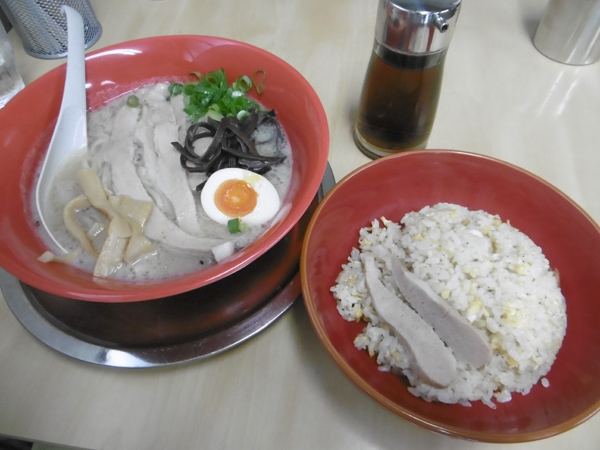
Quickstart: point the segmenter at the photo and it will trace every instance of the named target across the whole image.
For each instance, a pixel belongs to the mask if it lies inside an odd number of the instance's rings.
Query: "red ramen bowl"
[[[0,111],[0,152],[2,156],[0,175],[3,185],[0,195],[0,266],[25,283],[50,293],[69,298],[100,302],[127,302],[166,297],[207,285],[239,270],[263,254],[285,236],[304,214],[317,192],[326,168],[329,145],[329,132],[325,112],[316,93],[299,72],[278,57],[251,45],[221,38],[201,36],[164,36],[125,42],[89,53],[86,57],[87,93],[88,109],[95,110],[111,100],[139,87],[164,81],[191,80],[190,72],[205,73],[223,68],[231,82],[240,76],[262,70],[266,73],[264,94],[255,97],[264,107],[275,110],[291,144],[293,164],[290,189],[282,202],[282,212],[271,226],[258,239],[223,262],[186,275],[145,282],[129,282],[107,279],[98,284],[91,274],[66,264],[43,264],[36,259],[48,248],[40,237],[32,212],[32,198],[38,172],[52,135],[60,107],[65,75],[65,65],[56,68],[30,84]]]
[[[336,185],[319,205],[306,232],[301,259],[301,274],[304,299],[312,325],[326,349],[346,376],[375,400],[404,419],[436,432],[465,439],[501,443],[525,442],[549,437],[573,428],[595,414],[600,407],[600,328],[600,304],[597,300],[600,290],[600,228],[581,208],[551,185],[522,169],[492,158],[458,151],[422,150],[379,159],[356,170]],[[551,385],[546,388],[538,383],[528,395],[514,394],[510,402],[498,403],[495,410],[477,401],[470,407],[427,402],[410,394],[405,383],[395,375],[379,371],[376,361],[366,351],[356,349],[353,342],[366,324],[345,321],[336,310],[336,301],[330,290],[353,248],[358,246],[358,231],[383,216],[398,223],[406,213],[440,202],[448,202],[498,215],[529,236],[543,251],[552,267],[559,270],[561,288],[566,299],[568,325],[565,339],[547,378]]]

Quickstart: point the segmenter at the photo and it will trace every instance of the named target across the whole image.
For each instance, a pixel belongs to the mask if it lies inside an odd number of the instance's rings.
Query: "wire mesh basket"
[[[0,0],[0,5],[21,39],[25,51],[32,56],[44,59],[52,59],[67,56],[67,23],[66,18],[60,10],[63,5],[69,6],[79,12],[83,19],[84,29],[85,48],[91,47],[100,37],[102,29],[88,0]]]

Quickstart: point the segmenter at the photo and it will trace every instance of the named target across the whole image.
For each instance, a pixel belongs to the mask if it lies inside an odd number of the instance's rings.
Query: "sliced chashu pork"
[[[188,129],[187,123],[188,117],[184,110],[184,95],[177,95],[175,96],[171,96],[170,101],[174,111],[177,123],[180,124],[179,131],[179,138],[176,140],[181,143],[185,141]],[[189,172],[187,174],[188,186],[193,192],[197,186],[206,181],[208,177],[206,173],[198,172]],[[212,141],[212,137],[206,137],[195,140],[193,145],[194,149],[198,155],[202,155],[206,150]],[[198,212],[202,215],[204,213],[201,207]]]
[[[456,360],[452,352],[442,341],[430,325],[425,322],[419,315],[392,292],[380,281],[380,272],[376,265],[374,255],[370,253],[363,253],[362,257],[366,275],[366,283],[373,300],[373,304],[379,316],[394,329],[396,335],[409,353],[413,363],[411,366],[423,381],[436,387],[447,387],[456,376]]]
[[[180,165],[180,155],[173,147],[171,143],[179,140],[179,130],[174,110],[171,104],[165,101],[164,85],[152,88],[142,102],[143,113],[136,130],[136,142],[140,147],[141,159],[145,163],[142,180],[150,193],[158,191],[153,197],[158,197],[163,204],[170,204],[168,210],[162,210],[168,215],[173,214],[176,222],[186,233],[197,235],[201,234],[197,213],[196,200],[188,184],[187,171]],[[161,204],[157,202],[159,209]]]
[[[177,140],[178,132],[178,127],[176,123],[161,123],[155,127],[154,134],[154,139],[155,147],[158,157],[158,163],[157,182],[158,186],[172,202],[178,225],[185,231],[192,234],[197,234],[201,233],[197,211],[196,201],[190,188],[187,181],[187,171],[180,165],[180,155],[173,147],[171,143]]]
[[[138,175],[134,160],[136,145],[131,138],[134,134],[138,121],[139,109],[124,106],[116,114],[110,139],[104,149],[104,167],[101,176],[102,181],[117,195],[126,195],[134,199],[145,201],[152,201]],[[225,241],[221,239],[212,239],[199,237],[185,232],[176,224],[168,219],[166,215],[158,208],[154,208],[147,222],[144,232],[148,238],[162,243],[177,250],[192,252],[206,252]]]
[[[107,143],[98,155],[102,158],[103,164],[95,164],[100,167],[99,175],[103,184],[109,187],[116,185],[121,189],[133,190],[136,186],[128,186],[130,182],[135,182],[137,177],[132,160],[134,152],[134,148],[131,141],[131,137],[135,130],[139,117],[139,112],[138,108],[123,107],[117,111],[113,120],[111,133]],[[144,193],[143,187],[140,192]]]
[[[436,292],[424,281],[408,270],[398,258],[390,255],[392,275],[397,287],[409,303],[426,322],[432,326],[435,331],[440,337],[452,350],[457,359],[478,368],[490,362],[493,355],[493,351],[486,337],[453,308],[440,298]]]
[[[204,253],[209,251],[213,248],[226,242],[226,239],[207,238],[191,235],[185,232],[174,223],[168,220],[166,216],[155,208],[149,218],[144,231],[145,235],[150,239],[160,242],[178,251],[194,253]]]
[[[138,124],[135,130],[134,141],[136,145],[135,158],[137,162],[135,167],[138,175],[144,187],[158,208],[172,221],[176,222],[176,214],[172,203],[162,190],[158,188],[153,177],[157,170],[157,156],[154,150],[154,130],[153,126],[142,125]],[[151,124],[152,122],[152,111],[147,105],[143,105],[141,110],[140,124]]]
[[[113,122],[112,131],[108,142],[104,147],[101,153],[104,161],[99,175],[103,183],[116,195],[126,195],[134,199],[144,201],[152,201],[140,180],[134,163],[135,151],[135,146],[131,138],[135,131],[139,118],[139,109],[125,106],[117,111]]]

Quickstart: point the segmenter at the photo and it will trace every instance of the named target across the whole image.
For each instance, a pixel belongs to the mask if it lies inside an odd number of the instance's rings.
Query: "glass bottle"
[[[445,58],[459,13],[461,0],[380,0],[377,15],[374,46],[363,86],[358,114],[354,129],[355,141],[360,150],[371,158],[375,158],[403,151],[425,147],[433,126],[440,94]]]

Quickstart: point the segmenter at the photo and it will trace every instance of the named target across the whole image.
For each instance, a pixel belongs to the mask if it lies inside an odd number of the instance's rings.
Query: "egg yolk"
[[[237,179],[229,179],[220,184],[215,193],[214,199],[216,207],[224,214],[230,217],[237,218],[245,216],[254,210],[257,204],[258,194],[252,186],[246,181]]]

